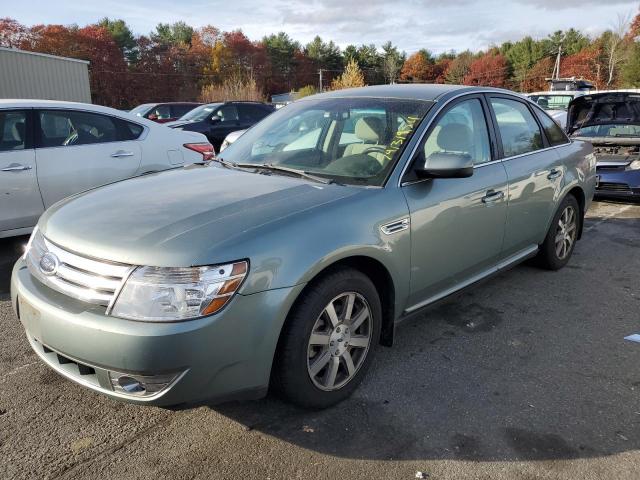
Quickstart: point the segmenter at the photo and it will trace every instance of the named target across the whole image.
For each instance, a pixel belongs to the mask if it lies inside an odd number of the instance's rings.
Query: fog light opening
[[[109,371],[109,377],[113,391],[124,395],[136,397],[151,397],[159,394],[171,386],[181,374],[180,372],[176,373],[152,375],[141,375],[123,372]]]
[[[118,385],[124,392],[129,393],[135,393],[140,394],[146,391],[144,384],[140,381],[132,377],[128,376],[121,376],[116,381]]]

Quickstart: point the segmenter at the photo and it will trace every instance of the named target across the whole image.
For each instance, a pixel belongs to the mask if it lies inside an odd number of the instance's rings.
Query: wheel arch
[[[378,293],[381,303],[383,319],[382,317],[381,334],[379,343],[385,346],[392,346],[393,342],[396,311],[396,285],[388,268],[379,260],[371,256],[360,254],[356,254],[337,259],[331,263],[322,267],[319,271],[314,272],[303,290],[299,293],[290,310],[294,308],[299,298],[301,298],[307,290],[313,288],[314,284],[321,278],[331,272],[344,267],[356,269],[366,275],[373,283]]]
[[[580,210],[579,214],[580,221],[578,233],[578,239],[582,238],[584,220],[585,210],[585,205],[586,199],[584,191],[580,186],[575,185],[569,190],[563,198],[568,195],[572,195],[577,200]]]

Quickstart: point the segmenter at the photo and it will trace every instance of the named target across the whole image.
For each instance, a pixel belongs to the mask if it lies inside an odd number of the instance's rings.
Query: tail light
[[[202,154],[204,161],[212,160],[215,156],[215,152],[213,146],[209,143],[188,143],[183,145],[184,147]]]

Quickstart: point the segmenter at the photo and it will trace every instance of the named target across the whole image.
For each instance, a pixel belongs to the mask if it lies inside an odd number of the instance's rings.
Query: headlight
[[[634,161],[630,163],[627,167],[627,170],[640,170],[640,160],[634,160]]]
[[[241,285],[247,273],[248,265],[246,260],[225,265],[184,268],[138,267],[126,281],[110,314],[116,317],[144,321],[172,321],[192,319],[216,313],[226,305]]]

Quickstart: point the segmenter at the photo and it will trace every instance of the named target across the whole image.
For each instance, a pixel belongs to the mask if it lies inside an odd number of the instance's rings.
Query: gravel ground
[[[370,373],[352,399],[320,413],[301,410],[274,399],[174,410],[134,406],[110,400],[65,380],[38,361],[11,310],[8,294],[10,267],[27,239],[0,240],[0,479],[34,478],[253,479],[414,479],[418,471],[430,479],[639,479],[640,471],[640,344],[624,341],[623,336],[640,332],[640,206],[598,201],[589,212],[585,233],[568,267],[558,272],[545,272],[524,264],[398,326],[396,346],[380,349]]]

